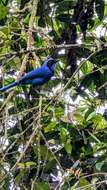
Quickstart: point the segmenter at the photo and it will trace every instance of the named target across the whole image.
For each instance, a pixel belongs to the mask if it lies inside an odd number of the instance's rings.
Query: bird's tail
[[[0,92],[6,91],[6,90],[15,86],[18,85],[18,84],[17,80],[16,82],[14,82],[1,88],[0,87]]]

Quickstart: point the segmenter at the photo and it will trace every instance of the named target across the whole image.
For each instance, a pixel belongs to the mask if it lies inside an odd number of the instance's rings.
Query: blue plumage
[[[0,87],[0,92],[2,92],[8,89],[18,85],[24,85],[29,84],[33,86],[43,85],[45,83],[54,75],[54,71],[56,62],[56,60],[50,57],[50,58],[47,59],[41,67],[38,67],[38,68],[27,73],[20,79],[19,80],[8,85],[1,88]]]

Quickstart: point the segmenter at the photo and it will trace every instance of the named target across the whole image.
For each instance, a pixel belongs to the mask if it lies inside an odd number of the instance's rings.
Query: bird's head
[[[48,58],[45,62],[47,66],[48,66],[50,70],[54,71],[57,60],[52,58],[51,56],[50,58]]]

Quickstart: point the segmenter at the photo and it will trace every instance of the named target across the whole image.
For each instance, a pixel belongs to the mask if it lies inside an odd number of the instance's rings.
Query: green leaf
[[[44,129],[45,133],[55,130],[56,126],[56,122],[54,121],[52,122],[50,122]]]
[[[64,146],[67,153],[70,154],[71,154],[72,150],[71,140],[69,139],[68,139],[65,144],[65,146]]]
[[[96,112],[94,111],[90,113],[86,119],[86,121],[88,121],[92,119],[93,117],[94,115],[95,117]]]
[[[51,169],[55,167],[56,163],[56,161],[53,157],[53,159],[47,162],[44,167],[44,171],[46,172],[50,171],[50,167]]]
[[[64,108],[63,107],[59,107],[55,109],[55,116],[57,117],[61,117],[64,113]]]
[[[24,161],[23,163],[19,163],[17,164],[20,169],[24,169],[26,167]]]
[[[53,26],[55,33],[56,31],[57,37],[60,37],[59,28],[60,24],[57,20],[56,18],[53,23]]]
[[[83,124],[84,120],[84,115],[83,117],[82,113],[76,112],[74,113],[74,117],[77,123],[82,124]]]
[[[39,152],[43,160],[45,160],[47,158],[48,160],[53,160],[53,156],[52,156],[52,153],[50,152],[50,150],[47,149],[47,147],[45,145],[41,145],[39,147],[36,145],[36,146],[33,146],[33,148],[36,156],[38,155],[38,151],[39,151]],[[39,149],[39,150],[38,150]]]
[[[91,76],[91,74],[87,75],[86,74],[82,80],[81,79],[80,85],[86,88],[90,88],[89,87],[93,81],[94,80],[94,76]]]
[[[18,184],[21,182],[23,177],[24,177],[25,173],[25,171],[24,170],[20,170],[19,174],[15,177],[15,182]]]
[[[93,187],[90,186],[91,184],[86,180],[87,179],[81,178],[80,177],[78,186],[83,189],[84,188],[85,190],[85,186],[87,189],[88,190],[95,190],[91,188]],[[88,185],[89,185],[89,187],[87,187]]]
[[[30,15],[30,13],[28,14],[27,15],[24,20],[24,23],[28,25],[31,13]]]
[[[93,117],[93,121],[96,125],[97,124],[102,121],[102,116],[100,115],[96,115]]]
[[[74,186],[69,189],[71,190],[76,190],[76,188]]]
[[[20,163],[16,164],[18,165],[20,169],[29,168],[33,166],[36,166],[36,163],[32,161],[27,162]]]
[[[67,129],[63,127],[60,129],[60,136],[63,143],[65,142],[69,134]]]
[[[6,36],[6,38],[9,33],[9,30],[7,26],[4,26],[1,30]]]
[[[42,45],[43,41],[43,39],[35,33],[34,32],[35,43],[35,47],[40,47]]]
[[[86,108],[87,111],[85,113],[85,118],[86,120],[88,116],[93,112],[94,112],[94,108],[93,107],[89,107],[88,111]]]
[[[6,17],[8,9],[7,6],[3,6],[3,4],[0,4],[0,20],[4,19]]]
[[[93,69],[93,64],[89,61],[88,61],[84,63],[81,69],[84,74],[86,74],[90,73]]]
[[[107,121],[100,115],[95,115],[92,119],[92,120],[96,126],[98,130],[99,129],[103,129],[107,127]]]
[[[29,168],[33,166],[36,166],[36,163],[32,161],[27,162],[25,163],[27,168]]]
[[[95,164],[95,166],[98,172],[99,171],[100,172],[102,167],[104,164],[104,162],[99,162]]]

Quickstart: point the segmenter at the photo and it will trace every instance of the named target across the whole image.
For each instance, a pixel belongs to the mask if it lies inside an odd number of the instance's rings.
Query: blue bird
[[[46,60],[42,66],[37,68],[38,69],[35,69],[25,74],[22,78],[17,81],[10,84],[1,88],[0,87],[0,92],[6,91],[8,89],[14,87],[18,85],[25,85],[29,84],[33,86],[43,85],[45,83],[51,79],[51,78],[54,74],[55,66],[57,61],[51,57],[47,59]]]

